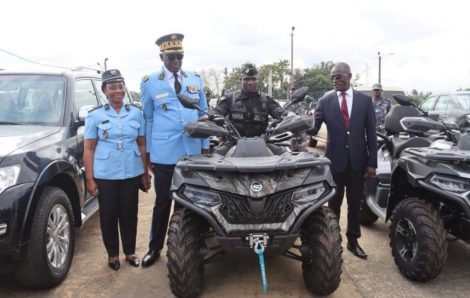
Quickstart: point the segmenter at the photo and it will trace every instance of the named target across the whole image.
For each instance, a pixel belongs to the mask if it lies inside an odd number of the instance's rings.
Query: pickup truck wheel
[[[390,227],[390,243],[394,260],[400,271],[406,277],[415,281],[424,282],[432,279],[440,273],[447,258],[447,233],[443,226],[442,221],[438,213],[430,203],[414,198],[403,200],[398,204],[393,212]]]
[[[377,221],[378,220],[378,216],[374,213],[372,211],[367,204],[367,201],[366,203],[365,198],[361,199],[360,210],[359,220],[360,224],[365,225],[370,225]]]
[[[193,213],[189,210],[181,207],[174,211],[169,225],[167,245],[167,257],[168,261],[167,265],[171,291],[177,297],[197,297],[202,293],[204,269],[203,259],[201,253],[201,249],[203,245],[203,238],[201,232],[201,222],[197,215]]]
[[[302,254],[302,266],[304,282],[307,288],[315,294],[320,295],[327,295],[335,291],[339,286],[341,279],[342,252],[340,228],[337,217],[332,210],[327,207],[322,207],[311,215],[302,225],[301,234],[302,245],[300,250]]]
[[[17,281],[24,286],[38,288],[49,288],[58,284],[64,280],[70,268],[73,256],[75,239],[75,227],[72,206],[68,197],[64,191],[55,187],[46,187],[41,194],[33,219],[29,243],[24,256],[18,265],[15,275]]]

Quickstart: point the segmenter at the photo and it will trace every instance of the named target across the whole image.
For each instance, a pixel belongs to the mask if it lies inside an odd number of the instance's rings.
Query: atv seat
[[[393,146],[392,151],[392,157],[397,158],[401,152],[402,151],[407,148],[414,147],[427,147],[431,145],[431,141],[429,139],[421,137],[412,137],[407,139],[403,139],[399,136],[395,134],[392,138],[392,142]]]
[[[401,125],[400,120],[404,117],[415,116],[419,116],[420,112],[413,106],[408,106],[394,105],[386,116],[385,121],[384,127],[387,133],[393,135],[399,135],[400,132],[405,132]]]

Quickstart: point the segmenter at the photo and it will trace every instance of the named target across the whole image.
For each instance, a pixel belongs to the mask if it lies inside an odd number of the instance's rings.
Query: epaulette
[[[141,110],[143,110],[143,108],[139,105],[141,104],[137,104],[133,102],[132,101],[129,105],[133,106]]]
[[[163,80],[165,78],[165,74],[163,70],[159,75],[158,78],[159,80]]]
[[[142,82],[145,82],[149,80],[149,79],[148,75],[144,75],[142,78]]]
[[[104,105],[101,104],[99,105],[98,105],[89,110],[88,113],[90,113],[102,107]]]

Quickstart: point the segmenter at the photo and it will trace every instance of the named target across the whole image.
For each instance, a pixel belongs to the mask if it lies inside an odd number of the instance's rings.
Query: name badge
[[[160,99],[164,98],[168,96],[168,93],[161,93],[163,94],[159,94],[155,96],[156,99]]]

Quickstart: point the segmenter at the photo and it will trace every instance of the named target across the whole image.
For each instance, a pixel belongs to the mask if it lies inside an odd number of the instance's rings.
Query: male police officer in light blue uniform
[[[175,33],[160,37],[156,42],[160,49],[160,57],[164,64],[161,70],[148,76],[143,77],[141,85],[141,97],[146,123],[147,150],[150,154],[150,160],[155,176],[155,189],[157,196],[154,208],[150,236],[149,250],[142,260],[142,266],[151,266],[159,256],[164,244],[171,206],[170,187],[174,168],[178,160],[185,155],[197,155],[208,152],[209,144],[208,139],[191,138],[184,133],[184,126],[190,122],[197,121],[202,114],[196,110],[184,108],[177,98],[177,94],[183,94],[198,100],[198,105],[207,112],[207,105],[203,84],[198,74],[181,70],[182,61],[184,53],[182,43],[184,35]]]
[[[144,177],[148,179],[145,141],[145,124],[141,109],[131,104],[123,104],[125,93],[124,81],[119,71],[114,69],[103,72],[102,89],[108,98],[108,103],[97,107],[89,112],[85,124],[85,131],[84,160],[86,172],[87,190],[94,195],[98,195],[100,210],[100,223],[103,239],[109,258],[109,266],[114,270],[119,270],[119,247],[118,222],[120,229],[124,252],[129,263],[134,266],[139,266],[139,261],[135,253],[137,225],[138,199],[139,184]]]

